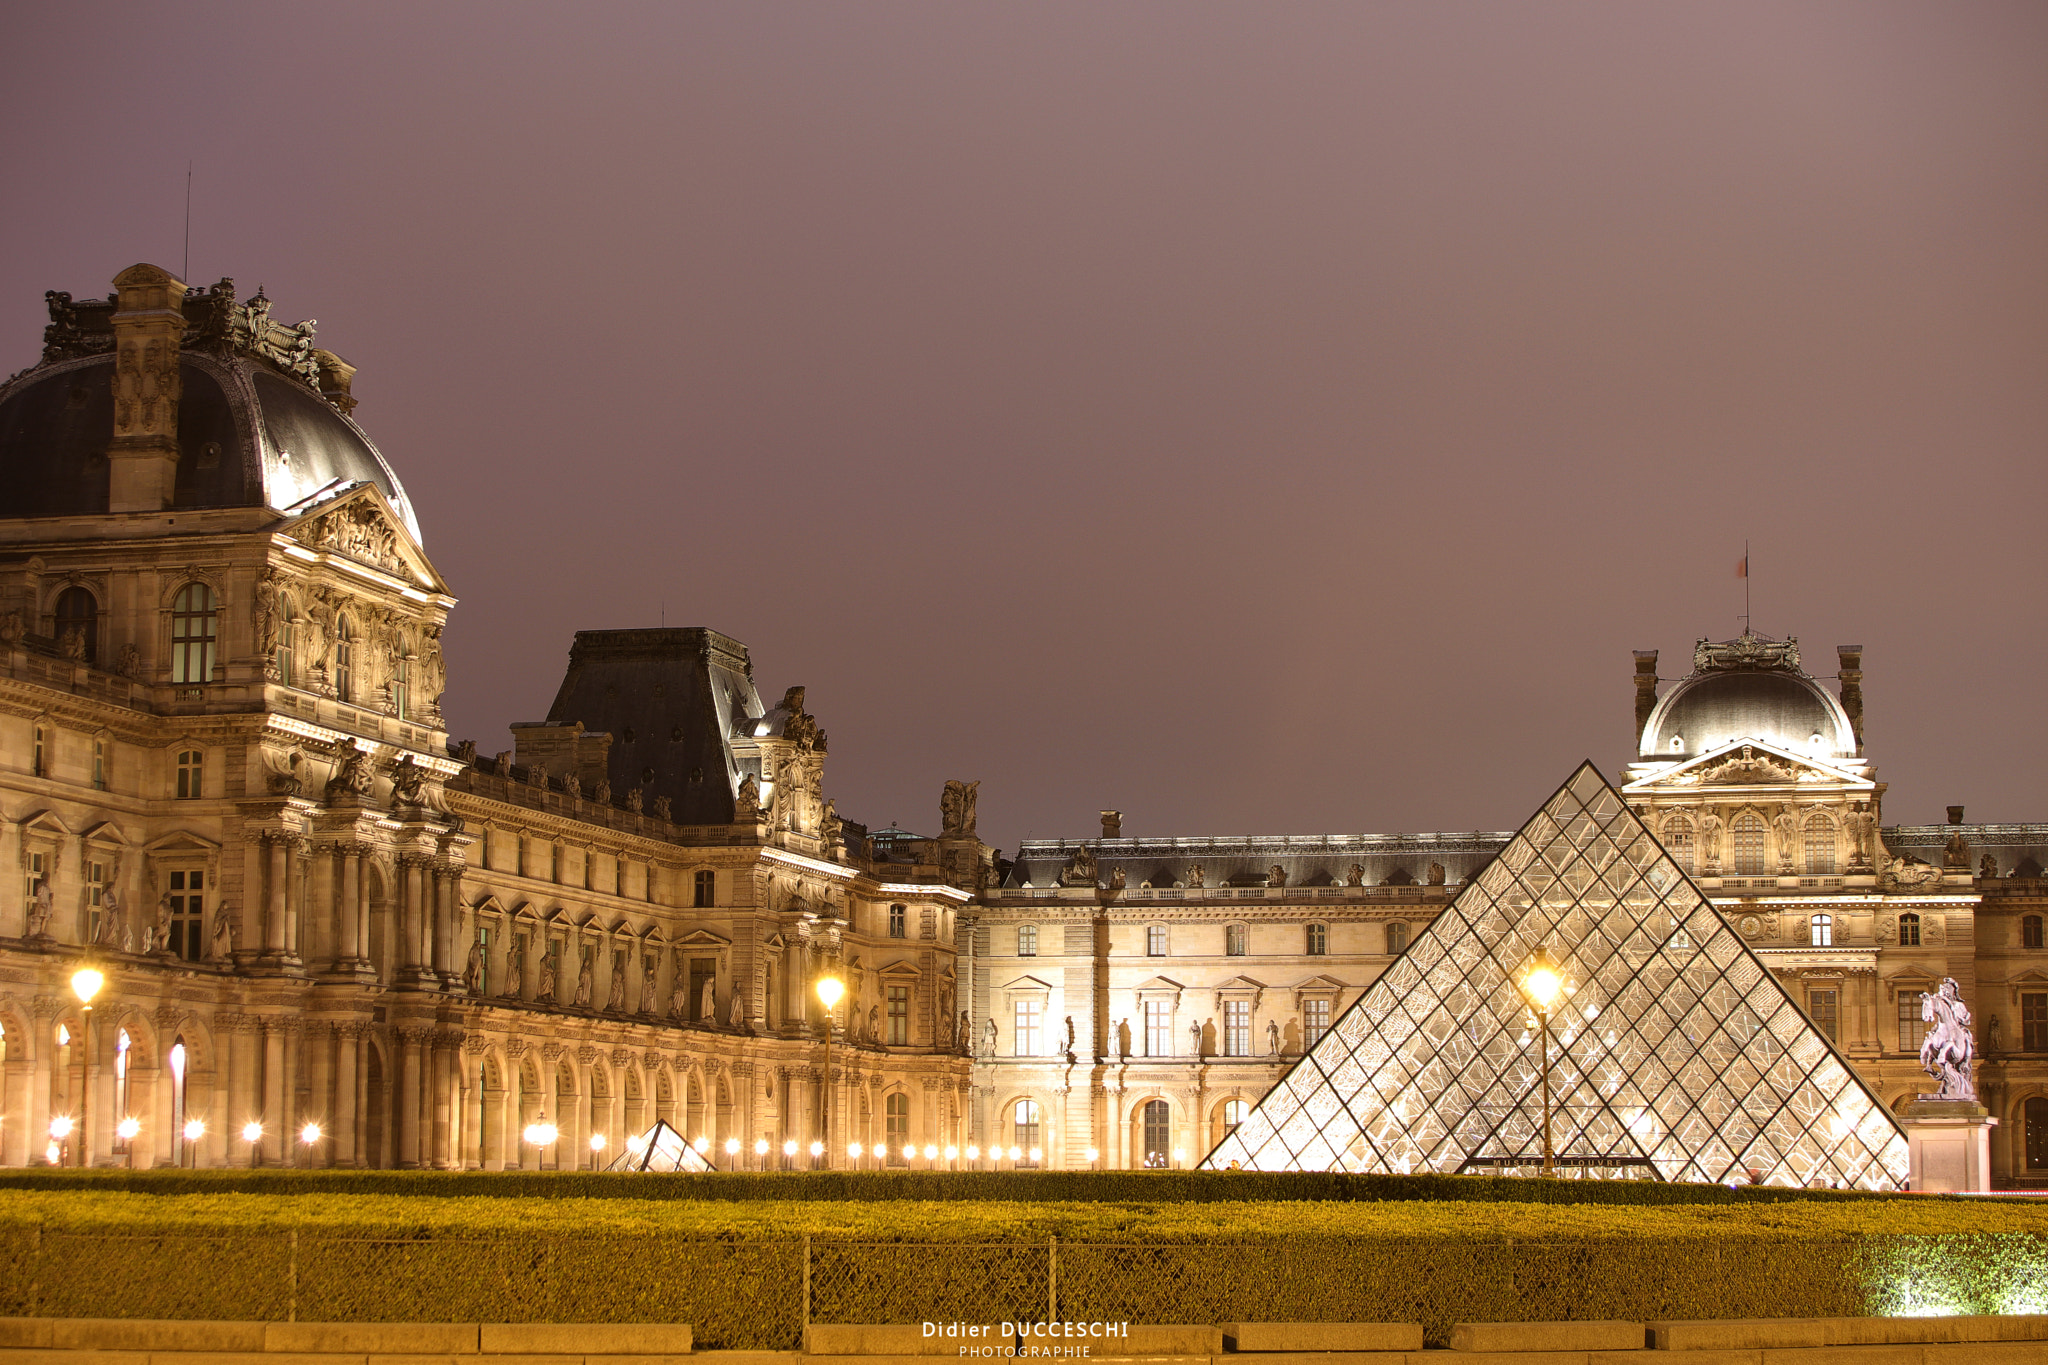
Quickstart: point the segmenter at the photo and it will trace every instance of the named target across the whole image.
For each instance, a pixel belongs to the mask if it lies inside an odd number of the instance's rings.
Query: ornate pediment
[[[1796,636],[1780,641],[1749,632],[1732,640],[1715,642],[1703,638],[1697,641],[1695,649],[1695,670],[1701,672],[1743,669],[1799,672],[1800,658]]]
[[[399,578],[438,590],[441,585],[437,575],[379,490],[365,483],[339,496],[294,509],[294,519],[283,528],[285,534],[312,549],[363,564]]]
[[[1841,785],[1867,789],[1873,785],[1869,779],[1753,739],[1743,739],[1710,752],[1688,762],[1662,770],[1628,784],[1626,792],[1646,789]]]

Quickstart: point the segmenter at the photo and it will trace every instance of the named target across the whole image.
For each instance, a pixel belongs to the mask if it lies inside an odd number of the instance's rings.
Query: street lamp
[[[740,1139],[735,1138],[727,1138],[724,1147],[724,1151],[728,1159],[729,1170],[733,1164],[732,1159],[738,1155],[741,1149]]]
[[[103,986],[105,978],[102,972],[88,963],[79,968],[71,977],[71,985],[82,1006],[85,1056],[85,1066],[81,1069],[85,1079],[80,1096],[80,1119],[79,1166],[90,1166],[90,1132],[87,1115],[92,1076],[92,1000]]]
[[[543,1106],[539,1113],[535,1122],[526,1126],[522,1134],[525,1141],[538,1149],[540,1158],[544,1161],[546,1156],[546,1149],[555,1143],[559,1135],[558,1128],[548,1120]]]
[[[845,993],[844,983],[835,977],[825,975],[815,983],[815,990],[825,1009],[824,1084],[823,1130],[825,1139],[829,1142],[831,1133],[832,1095],[830,1047],[833,1023],[833,1011]],[[827,1149],[823,1144],[813,1142],[811,1154],[815,1157]]]
[[[187,1147],[187,1166],[196,1169],[196,1144],[206,1131],[204,1121],[195,1118],[186,1121],[183,1127],[182,1134]]]
[[[310,1167],[313,1148],[319,1143],[323,1136],[321,1125],[315,1121],[309,1121],[302,1128],[298,1138],[304,1151],[306,1164]]]
[[[1553,1178],[1555,1174],[1551,1127],[1551,1097],[1548,1028],[1550,1010],[1563,992],[1565,984],[1561,968],[1550,958],[1547,948],[1540,948],[1524,970],[1518,983],[1519,989],[1537,1015],[1541,1045],[1541,1080],[1543,1135],[1543,1152],[1542,1177]]]
[[[250,1168],[254,1169],[257,1165],[259,1149],[258,1145],[264,1136],[264,1127],[260,1121],[252,1120],[243,1126],[242,1138],[250,1146]]]

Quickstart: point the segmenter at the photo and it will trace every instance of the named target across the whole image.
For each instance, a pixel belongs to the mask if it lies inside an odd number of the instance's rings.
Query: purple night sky
[[[1034,4],[23,5],[0,25],[6,214],[0,220],[0,373],[36,359],[47,288],[94,295],[138,259],[180,269],[186,161],[194,163],[190,283],[230,275],[359,366],[357,415],[407,482],[434,559],[463,600],[450,625],[450,730],[492,752],[550,705],[575,629],[702,623],[748,642],[764,694],[801,682],[833,742],[827,786],[848,818],[931,830],[943,779],[980,779],[984,838],[1093,834],[1098,807],[1123,807],[1129,835],[1512,828],[1585,756],[1615,777],[1632,754],[1632,648],[1661,648],[1666,677],[1689,671],[1692,641],[1738,634],[1742,541],[1752,544],[1757,629],[1800,636],[1811,672],[1831,675],[1837,642],[1867,647],[1868,753],[1892,788],[1888,820],[2048,819],[2043,777],[2048,406],[2048,7],[2038,3]]]

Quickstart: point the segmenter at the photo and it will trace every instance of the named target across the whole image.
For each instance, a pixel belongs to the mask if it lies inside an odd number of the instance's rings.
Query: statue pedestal
[[[1982,1105],[1971,1101],[1922,1098],[1906,1105],[1898,1116],[1908,1136],[1911,1190],[1937,1193],[1982,1192],[1990,1191],[1989,1132],[1997,1122]]]

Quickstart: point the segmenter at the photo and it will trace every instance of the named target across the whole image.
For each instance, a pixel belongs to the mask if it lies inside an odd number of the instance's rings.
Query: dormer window
[[[1674,753],[1680,753],[1684,751],[1684,745],[1682,735],[1675,734],[1671,737],[1669,749]]]

